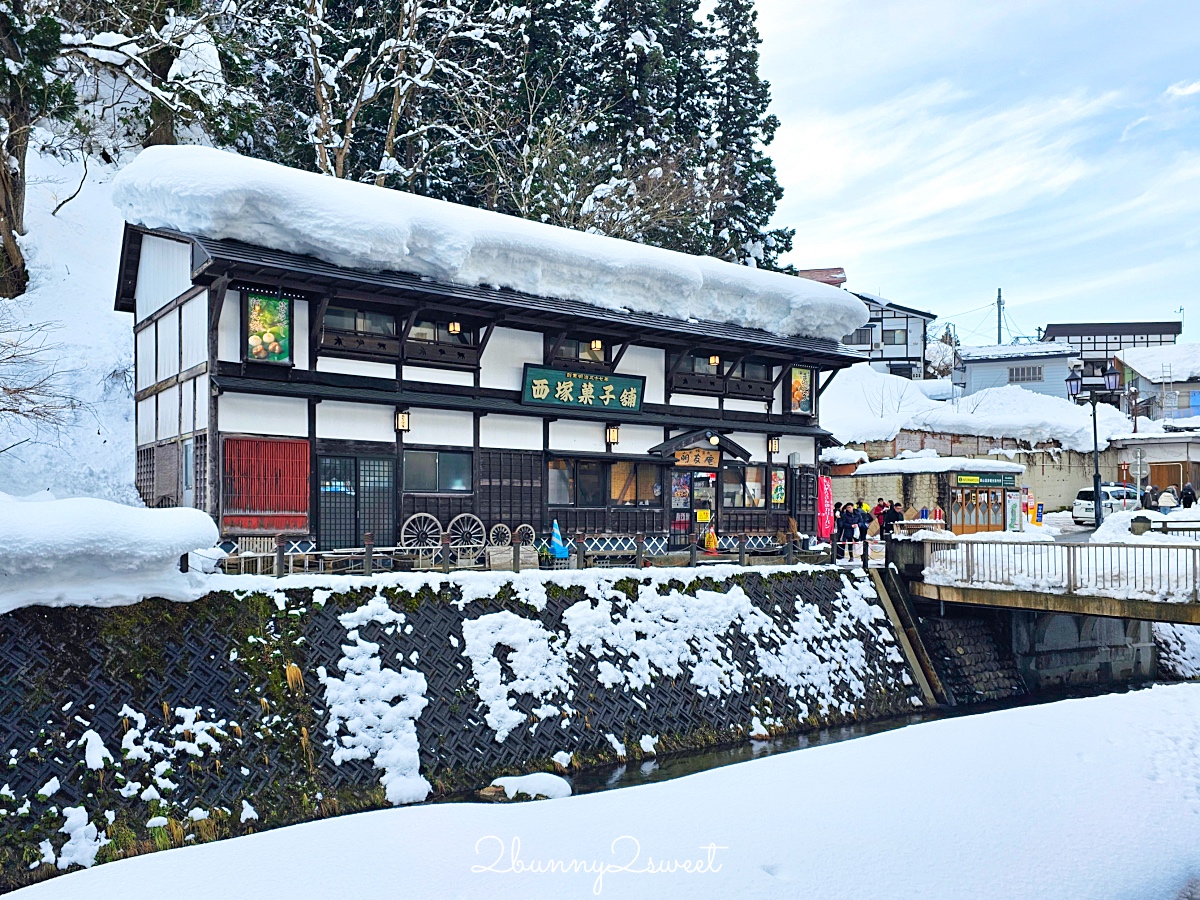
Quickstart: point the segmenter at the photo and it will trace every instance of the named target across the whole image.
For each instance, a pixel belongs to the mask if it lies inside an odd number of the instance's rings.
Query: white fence
[[[965,540],[949,538],[924,540],[924,578],[928,583],[1056,593],[1073,593],[1129,599],[1165,600],[1175,602],[1195,602],[1200,600],[1200,544],[1133,544],[1069,543]]]

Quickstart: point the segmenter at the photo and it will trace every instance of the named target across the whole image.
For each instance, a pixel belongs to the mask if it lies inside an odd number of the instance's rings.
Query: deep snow
[[[127,898],[222,893],[283,900],[401,894],[417,897],[561,898],[599,896],[697,900],[701,898],[973,898],[977,900],[1129,898],[1173,900],[1191,877],[1200,876],[1200,685],[1178,685],[925,723],[850,741],[767,757],[657,784],[526,804],[438,804],[339,817],[235,839],[156,853],[55,878],[16,893],[23,900],[123,900]],[[692,859],[693,871],[647,873],[651,858],[657,865]],[[580,860],[584,871],[527,871],[530,866]]]

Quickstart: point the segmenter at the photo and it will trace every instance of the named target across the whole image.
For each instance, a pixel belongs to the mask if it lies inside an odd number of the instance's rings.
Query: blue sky
[[[1200,3],[1096,0],[902,0],[758,0],[764,76],[772,82],[773,110],[783,122],[771,151],[786,193],[775,220],[798,230],[791,262],[801,267],[845,266],[851,287],[931,311],[955,325],[964,344],[995,341],[995,289],[1003,288],[1013,333],[1034,335],[1036,326],[1059,320],[1177,319],[1185,307],[1185,340],[1200,341],[1200,88]]]

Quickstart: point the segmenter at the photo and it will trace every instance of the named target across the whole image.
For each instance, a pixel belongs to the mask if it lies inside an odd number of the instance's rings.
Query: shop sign
[[[805,415],[811,416],[815,414],[815,394],[814,390],[815,380],[815,371],[809,368],[799,367],[792,367],[790,375],[790,410],[792,414]]]
[[[695,511],[696,519],[697,523],[707,523],[711,521],[711,511],[707,509],[700,509]]]
[[[721,451],[712,449],[697,448],[697,449],[678,450],[674,452],[677,467],[719,468],[721,460]]]
[[[786,502],[786,470],[781,468],[771,468],[771,504],[774,506],[783,506]]]
[[[1015,474],[989,473],[982,473],[978,474],[956,474],[956,486],[991,487],[1015,487]]]
[[[630,413],[640,413],[646,379],[640,376],[582,373],[536,366],[526,364],[524,371],[521,404],[561,407],[572,407],[599,410],[608,409]]]
[[[834,528],[832,478],[828,476],[818,476],[817,514],[817,537],[822,540],[827,540],[832,536]]]

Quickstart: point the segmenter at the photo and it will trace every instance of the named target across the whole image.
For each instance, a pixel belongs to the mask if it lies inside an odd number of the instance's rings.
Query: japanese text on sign
[[[531,366],[526,366],[521,402],[527,404],[622,410],[628,412],[640,412],[645,379],[637,376],[582,373]]]
[[[720,466],[721,454],[719,450],[698,449],[678,450],[674,452],[676,466],[687,467],[716,468]]]

